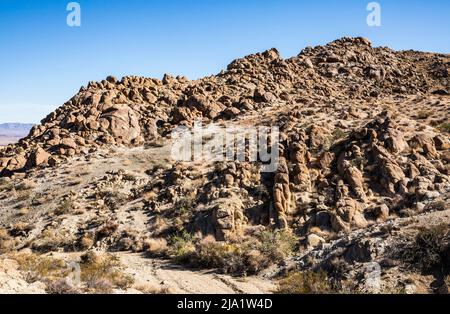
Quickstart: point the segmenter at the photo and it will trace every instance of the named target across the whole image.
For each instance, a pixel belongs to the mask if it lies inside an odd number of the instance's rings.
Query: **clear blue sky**
[[[81,7],[81,27],[69,28],[66,23],[66,5],[71,1],[61,0],[0,0],[0,122],[37,122],[47,114],[73,96],[81,86],[92,80],[100,80],[111,74],[120,78],[125,75],[138,75],[161,78],[164,73],[180,74],[195,78],[217,73],[235,58],[274,47],[278,48],[284,57],[290,57],[299,53],[304,46],[323,44],[343,36],[364,36],[370,38],[375,45],[389,46],[395,49],[412,49],[450,53],[450,1],[436,0],[421,1],[415,0],[379,0],[382,10],[382,27],[369,27],[366,22],[368,1],[358,0],[303,1],[299,0],[78,0]]]

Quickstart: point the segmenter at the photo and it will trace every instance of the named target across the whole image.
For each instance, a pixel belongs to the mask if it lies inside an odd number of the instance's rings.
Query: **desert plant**
[[[56,251],[62,248],[66,248],[72,244],[72,238],[68,235],[66,231],[62,230],[58,230],[54,228],[48,228],[43,231],[39,237],[31,243],[32,248],[40,252],[49,252]]]
[[[438,128],[440,131],[450,133],[450,123],[443,123],[439,125]]]
[[[321,271],[319,272],[295,272],[290,274],[285,278],[280,281],[277,289],[274,293],[281,294],[325,294],[336,293],[329,281],[327,274]]]
[[[81,280],[86,283],[87,287],[98,292],[106,293],[110,292],[114,288],[127,289],[133,284],[134,280],[131,276],[123,273],[122,268],[123,267],[118,257],[110,254],[106,254],[98,255],[93,252],[88,252],[82,256],[80,265],[81,271]]]
[[[335,143],[342,139],[346,137],[347,135],[342,129],[336,128],[332,133],[332,143]]]
[[[259,237],[260,243],[257,249],[265,256],[274,262],[278,262],[283,260],[287,257],[292,254],[299,239],[291,232],[286,230],[278,230],[274,231],[263,231]]]
[[[420,110],[422,111],[419,111],[417,115],[418,119],[424,120],[430,117],[433,113],[429,111],[424,110]]]
[[[397,257],[401,259],[411,266],[426,272],[435,270],[439,270],[446,274],[450,273],[450,227],[446,223],[429,228],[421,229],[414,240],[401,248],[396,253]]]
[[[0,178],[0,192],[3,191],[11,191],[14,187],[14,185],[12,184],[10,179],[4,178]]]
[[[257,239],[253,238],[242,238],[227,242],[217,242],[213,236],[208,236],[202,240],[196,239],[192,236],[186,233],[173,237],[169,244],[168,255],[176,262],[190,265],[191,266],[201,268],[217,269],[224,273],[236,275],[242,275],[255,274],[275,263],[279,263],[292,253],[297,240],[295,236],[291,233],[286,231],[264,231]]]
[[[46,287],[45,289],[46,293],[56,295],[73,294],[77,294],[81,293],[79,290],[73,287],[68,283],[66,279],[58,279],[56,280],[46,280]]]
[[[161,257],[166,255],[168,249],[167,242],[165,239],[161,238],[156,238],[158,239],[147,239],[144,243],[144,249],[147,254],[148,255],[152,257]]]
[[[169,242],[170,244],[168,254],[175,262],[184,263],[189,263],[191,254],[195,251],[194,239],[193,235],[192,235],[185,231],[177,235],[171,237]]]
[[[13,249],[14,251],[15,243],[15,242],[13,238],[11,237],[6,229],[0,228],[0,254],[3,254],[11,252]]]
[[[67,198],[63,200],[55,210],[54,212],[57,216],[70,213],[74,208],[75,207],[74,204],[73,200],[69,198]]]
[[[19,253],[11,256],[18,264],[20,270],[25,273],[25,278],[27,282],[32,283],[38,281],[51,281],[58,280],[67,276],[68,276],[70,270],[67,267],[66,263],[62,260],[50,257],[39,255],[32,253]]]

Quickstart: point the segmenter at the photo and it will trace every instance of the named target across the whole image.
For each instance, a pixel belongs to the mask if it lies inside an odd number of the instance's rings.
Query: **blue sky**
[[[180,74],[195,78],[217,73],[235,58],[274,47],[278,48],[284,58],[297,55],[305,46],[323,44],[343,36],[364,36],[370,38],[376,46],[387,46],[397,49],[412,49],[450,53],[450,1],[434,0],[379,0],[382,11],[382,27],[369,27],[366,22],[367,15],[366,6],[371,1],[357,0],[301,1],[297,0],[78,0],[81,7],[81,27],[69,28],[66,23],[68,0],[0,0],[0,122],[37,122],[71,97],[90,80],[100,80],[111,74],[120,78],[125,75],[139,75],[151,77],[162,77],[164,73]]]

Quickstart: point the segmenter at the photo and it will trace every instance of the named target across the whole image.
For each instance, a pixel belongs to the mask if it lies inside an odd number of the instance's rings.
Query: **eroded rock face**
[[[290,207],[291,196],[289,184],[290,182],[289,177],[289,173],[286,161],[284,158],[280,158],[278,168],[274,178],[273,195],[274,208],[277,216],[278,223],[281,228],[288,228],[287,218],[286,218],[289,213]]]
[[[447,96],[431,95],[432,91],[444,88],[448,77],[441,75],[448,66],[442,56],[412,52],[396,52],[386,48],[375,48],[364,38],[343,38],[325,46],[309,47],[293,58],[283,60],[275,49],[234,60],[221,74],[193,81],[180,77],[165,75],[162,80],[130,76],[119,79],[111,77],[99,82],[92,82],[31,130],[30,135],[18,143],[0,149],[0,172],[1,176],[28,175],[47,166],[55,166],[84,156],[88,161],[93,152],[118,146],[154,148],[169,141],[171,131],[177,126],[191,126],[200,118],[203,124],[226,125],[248,128],[259,125],[280,127],[280,162],[274,174],[261,173],[261,164],[232,161],[210,165],[207,161],[197,164],[167,162],[168,168],[148,169],[145,191],[120,177],[109,184],[129,186],[124,196],[130,198],[145,195],[145,210],[159,217],[171,216],[166,225],[206,234],[212,234],[221,239],[248,232],[255,226],[267,226],[293,229],[301,235],[308,236],[312,229],[326,241],[331,233],[348,232],[424,209],[426,203],[447,192],[449,187],[449,138],[439,127],[447,121],[444,113],[448,105]],[[418,106],[427,106],[440,112],[426,121],[417,120]],[[170,227],[163,228],[152,222],[149,227],[155,237],[165,233]],[[310,243],[313,247],[321,241],[312,237]],[[185,212],[192,213],[189,220],[183,216]]]

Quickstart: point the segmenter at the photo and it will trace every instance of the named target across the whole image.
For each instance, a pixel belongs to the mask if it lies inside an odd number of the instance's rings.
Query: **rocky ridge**
[[[410,51],[397,52],[385,47],[374,48],[365,38],[342,38],[325,46],[309,47],[293,58],[282,60],[276,48],[235,60],[220,74],[193,81],[186,78],[167,75],[161,80],[138,77],[108,78],[100,82],[91,82],[69,101],[48,116],[18,143],[0,149],[0,174],[3,178],[0,199],[2,210],[0,225],[6,229],[3,245],[18,249],[29,248],[37,252],[98,250],[146,252],[156,238],[168,240],[184,232],[204,238],[212,235],[216,240],[233,245],[243,239],[259,237],[266,230],[288,230],[299,237],[300,257],[295,261],[303,268],[307,259],[319,260],[309,268],[325,267],[330,245],[361,233],[369,233],[384,225],[396,225],[405,219],[447,211],[450,194],[449,83],[450,55]],[[245,162],[189,163],[170,160],[170,132],[177,126],[191,126],[199,118],[206,124],[234,126],[280,126],[280,160],[276,173],[262,173],[260,163]]]

